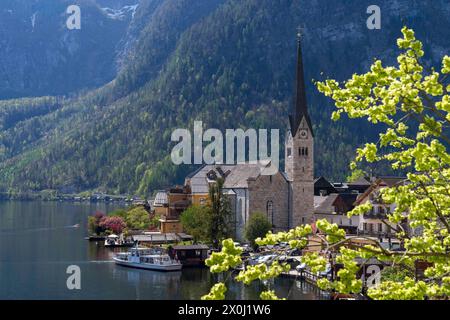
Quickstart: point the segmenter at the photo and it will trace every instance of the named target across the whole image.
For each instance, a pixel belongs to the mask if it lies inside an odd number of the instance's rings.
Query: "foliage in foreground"
[[[318,281],[320,288],[341,293],[361,293],[364,283],[356,276],[362,266],[357,264],[356,258],[369,259],[374,258],[392,266],[410,266],[417,262],[426,262],[430,265],[425,272],[425,279],[419,280],[407,275],[399,279],[384,277],[379,285],[368,289],[367,295],[374,299],[447,299],[450,293],[450,156],[448,152],[450,117],[450,86],[448,80],[450,72],[450,56],[444,56],[440,72],[426,69],[421,60],[424,54],[421,42],[416,39],[413,31],[405,27],[402,31],[403,36],[397,43],[402,52],[398,57],[396,67],[385,67],[378,59],[366,74],[356,75],[342,84],[332,79],[317,83],[319,91],[334,100],[337,110],[333,113],[332,120],[339,120],[343,113],[350,118],[365,118],[371,124],[383,124],[385,129],[377,143],[368,143],[357,151],[356,159],[351,165],[351,170],[356,170],[359,164],[386,162],[395,170],[407,173],[407,182],[381,190],[382,201],[387,204],[396,204],[396,209],[388,215],[389,222],[397,226],[394,230],[398,239],[403,243],[404,251],[394,251],[384,248],[376,239],[366,238],[371,244],[356,242],[335,224],[322,220],[315,222],[319,235],[314,237],[311,225],[300,226],[292,230],[275,234],[269,233],[265,238],[256,240],[257,245],[274,245],[281,242],[288,242],[291,248],[304,249],[316,245],[323,249],[319,252],[305,252],[302,259],[313,272],[325,271],[329,255],[334,252],[334,262],[343,266],[337,273],[337,278],[332,281],[324,278]],[[213,273],[225,272],[241,264],[241,250],[235,247],[231,240],[225,240],[221,252],[212,254],[207,263]],[[288,266],[279,264],[275,259],[271,264],[251,266],[240,272],[234,280],[248,284],[257,280],[276,278]],[[205,299],[223,299],[226,288],[221,284],[217,284]],[[349,215],[362,215],[373,207],[368,203],[355,208]],[[261,298],[277,298],[270,289],[261,294]],[[405,229],[399,224],[406,219],[410,228]]]

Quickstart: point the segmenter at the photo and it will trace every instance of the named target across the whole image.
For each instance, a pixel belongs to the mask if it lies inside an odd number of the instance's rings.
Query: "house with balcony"
[[[385,188],[403,184],[406,183],[406,178],[398,177],[378,177],[375,181],[366,191],[357,198],[355,205],[360,205],[369,202],[373,205],[371,211],[361,216],[358,227],[358,234],[378,237],[392,238],[395,234],[395,229],[397,229],[399,225],[393,225],[388,219],[387,215],[395,210],[397,204],[388,204],[384,202],[381,196],[381,190]],[[404,229],[408,228],[406,220],[401,224]]]
[[[155,214],[160,217],[160,229],[161,233],[179,233],[183,232],[180,220],[180,216],[191,204],[190,196],[191,192],[187,187],[175,187],[164,191],[160,191],[156,194],[153,206]]]
[[[353,193],[340,194],[338,193],[333,193],[325,196],[314,196],[315,203],[314,216],[316,220],[325,219],[331,223],[335,223],[342,229],[346,230],[347,234],[356,234],[360,221],[360,217],[358,216],[347,217],[347,213],[354,208],[354,204],[359,194]]]

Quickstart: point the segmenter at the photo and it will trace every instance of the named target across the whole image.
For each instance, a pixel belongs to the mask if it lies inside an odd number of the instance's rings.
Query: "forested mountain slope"
[[[328,76],[343,80],[353,73],[366,71],[374,58],[381,58],[387,63],[394,63],[396,55],[395,44],[403,23],[413,28],[425,43],[426,59],[430,66],[435,65],[450,47],[449,26],[450,3],[443,0],[430,2],[403,0],[378,2],[382,12],[382,30],[368,30],[366,25],[368,1],[354,0],[329,1],[283,0],[142,0],[124,39],[118,77],[106,86],[76,98],[46,98],[4,101],[0,103],[0,191],[19,191],[53,189],[68,192],[99,189],[111,192],[147,194],[176,182],[180,183],[191,167],[174,167],[170,161],[170,135],[175,128],[191,127],[194,120],[203,120],[207,127],[228,128],[279,128],[285,130],[294,86],[297,26],[304,27],[303,45],[307,79],[311,81],[308,88],[308,98],[316,135],[316,174],[342,180],[348,174],[348,164],[356,148],[361,142],[374,138],[377,130],[353,121],[330,122],[333,105],[318,94],[311,82]]]

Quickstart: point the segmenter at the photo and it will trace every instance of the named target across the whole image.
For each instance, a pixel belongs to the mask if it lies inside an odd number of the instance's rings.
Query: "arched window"
[[[269,221],[273,226],[274,222],[273,207],[273,203],[272,201],[268,201],[266,205],[266,210],[268,222]]]
[[[292,152],[291,148],[288,148],[287,151],[287,155],[289,158],[292,154]]]
[[[244,223],[244,216],[245,212],[243,206],[242,199],[239,199],[238,202],[237,211],[239,211],[235,214],[237,214],[238,221],[238,225],[243,225]]]
[[[304,147],[300,147],[299,150],[299,156],[308,156],[308,148]]]

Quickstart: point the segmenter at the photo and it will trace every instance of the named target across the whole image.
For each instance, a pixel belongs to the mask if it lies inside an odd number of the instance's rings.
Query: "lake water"
[[[181,272],[169,273],[123,268],[111,262],[113,251],[103,247],[101,243],[90,242],[83,239],[87,234],[87,217],[97,210],[107,212],[121,206],[117,204],[95,203],[0,201],[0,299],[172,299],[198,299],[208,291],[217,275],[211,275],[207,269],[185,269]],[[290,299],[312,300],[320,298],[319,292],[308,284],[288,279],[278,279],[275,284],[275,289],[280,296],[286,296]],[[228,299],[257,299],[261,283],[247,287],[232,282],[229,286]],[[66,283],[68,276],[66,270],[69,265],[78,265],[81,270],[81,290],[68,290]]]

